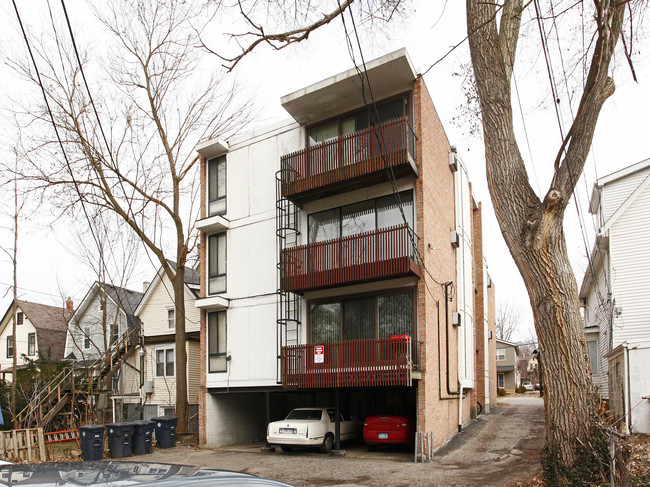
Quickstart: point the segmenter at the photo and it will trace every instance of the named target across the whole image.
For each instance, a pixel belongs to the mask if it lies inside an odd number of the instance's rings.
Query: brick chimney
[[[74,310],[73,299],[72,301],[71,297],[68,297],[66,303],[66,307],[68,311],[73,312]]]

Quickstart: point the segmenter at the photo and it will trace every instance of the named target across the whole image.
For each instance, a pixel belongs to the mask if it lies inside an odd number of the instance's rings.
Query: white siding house
[[[627,349],[634,350],[635,363],[642,363],[640,356],[645,357],[646,371],[650,358],[650,257],[647,251],[650,235],[650,158],[599,179],[595,184],[590,203],[590,212],[597,214],[600,225],[587,271],[583,280],[580,295],[583,307],[588,344],[594,381],[603,397],[612,400],[621,391],[609,389],[617,384],[616,374],[612,375],[612,360],[622,355],[612,352],[622,345]],[[630,379],[628,402],[628,419],[630,428],[641,432],[650,433],[650,415],[643,420],[645,408],[650,408],[650,401],[641,399],[638,404],[630,404],[630,396],[641,397],[650,392],[634,390],[643,385]],[[633,378],[638,376],[627,370],[626,374]]]
[[[170,280],[160,268],[153,281],[149,284],[136,312],[141,324],[141,343],[144,347],[138,355],[131,358],[135,361],[125,374],[125,388],[131,395],[123,401],[131,406],[127,414],[129,419],[149,419],[156,416],[175,414],[177,369],[176,362],[175,330],[176,326],[173,287]],[[185,267],[185,325],[187,340],[187,370],[188,400],[191,426],[195,431],[198,418],[198,390],[200,383],[200,348],[199,343],[200,321],[200,312],[194,305],[199,287],[199,271]],[[169,262],[174,269],[175,263]]]

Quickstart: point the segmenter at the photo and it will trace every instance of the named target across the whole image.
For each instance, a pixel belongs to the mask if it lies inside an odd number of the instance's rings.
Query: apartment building
[[[199,393],[199,430],[201,443],[217,446],[264,439],[268,421],[282,418],[295,406],[337,406],[360,419],[377,412],[405,411],[417,421],[418,431],[430,434],[435,449],[444,443],[476,414],[496,403],[496,371],[494,335],[494,290],[482,252],[481,207],[474,201],[466,168],[450,144],[422,78],[416,73],[405,49],[366,63],[367,79],[365,88],[354,68],[283,97],[281,103],[294,120],[225,142],[217,138],[200,143],[202,192],[200,265],[201,289],[196,305],[201,311],[201,345],[202,383]]]

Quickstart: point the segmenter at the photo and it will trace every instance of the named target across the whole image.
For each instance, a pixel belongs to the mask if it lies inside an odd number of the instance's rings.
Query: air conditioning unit
[[[452,325],[457,327],[461,326],[461,317],[459,313],[457,312],[453,312],[452,315]]]
[[[142,388],[143,393],[147,394],[151,394],[154,392],[153,389],[153,381],[144,381]]]
[[[450,232],[450,238],[451,244],[453,248],[458,248],[460,243],[460,241],[458,233],[455,229]]]

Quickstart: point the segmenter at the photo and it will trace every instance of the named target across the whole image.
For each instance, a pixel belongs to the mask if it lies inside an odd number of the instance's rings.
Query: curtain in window
[[[413,294],[410,292],[397,294],[387,295],[378,295],[378,302],[379,338],[389,338],[395,335],[407,335],[412,336],[413,332]]]
[[[333,121],[329,122],[314,127],[309,130],[309,143],[310,147],[320,143],[328,141],[337,138],[339,134],[338,131],[338,120]]]
[[[310,307],[310,317],[311,339],[311,343],[319,343],[336,342],[340,341],[341,304],[338,302],[331,303],[313,304]]]

